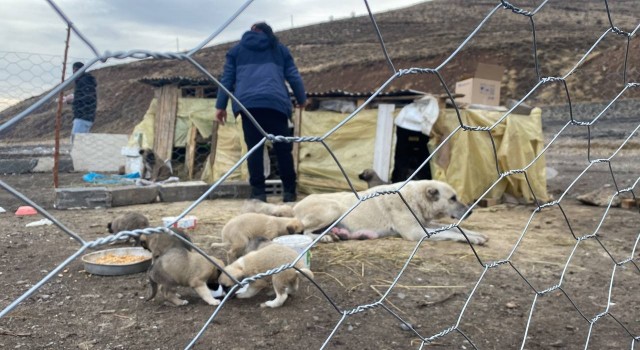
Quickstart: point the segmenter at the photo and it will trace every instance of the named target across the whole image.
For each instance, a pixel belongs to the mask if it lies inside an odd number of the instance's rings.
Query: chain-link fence
[[[477,227],[493,227],[490,250],[467,243],[462,250],[443,242],[430,242],[451,228],[467,238],[461,219],[435,229],[424,226],[401,191],[407,185],[407,181],[390,190],[364,195],[355,193],[356,201],[291,263],[236,280],[231,292],[293,267],[313,247],[315,254],[339,252],[330,259],[318,258],[316,279],[303,278],[305,300],[295,312],[304,315],[292,320],[273,310],[239,308],[228,293],[214,309],[195,307],[184,324],[175,324],[173,316],[184,311],[165,309],[141,317],[154,317],[154,326],[138,332],[142,320],[134,313],[122,314],[127,308],[100,311],[126,320],[128,326],[120,325],[115,334],[104,331],[117,322],[96,324],[98,332],[117,339],[104,339],[99,336],[76,343],[81,347],[134,348],[136,344],[120,344],[117,340],[118,332],[134,332],[136,340],[144,337],[143,347],[173,347],[163,335],[177,328],[180,335],[191,333],[185,347],[248,347],[287,346],[279,338],[320,347],[383,348],[451,346],[457,348],[592,348],[623,347],[633,349],[640,340],[636,289],[640,275],[637,247],[640,236],[636,225],[638,212],[611,208],[623,197],[631,197],[637,210],[635,190],[640,179],[628,156],[638,142],[635,138],[640,125],[637,114],[615,113],[619,98],[640,88],[626,73],[636,69],[626,65],[633,60],[626,55],[619,88],[602,110],[577,117],[571,103],[571,90],[567,86],[595,46],[605,39],[623,37],[628,45],[636,44],[639,25],[630,29],[617,27],[607,1],[601,2],[610,21],[602,23],[602,35],[586,52],[582,52],[569,71],[561,75],[544,76],[535,44],[530,65],[536,67],[536,84],[494,123],[489,125],[466,125],[456,104],[457,126],[441,143],[446,145],[460,133],[480,133],[491,139],[490,159],[499,158],[494,131],[510,119],[513,111],[526,100],[552,86],[561,92],[566,104],[544,149],[523,168],[503,169],[495,161],[495,180],[467,211],[478,209],[480,201],[495,187],[512,178],[524,178],[531,190],[528,171],[553,149],[577,151],[558,164],[558,170],[572,175],[550,202],[539,201],[537,193],[532,207],[510,207],[492,217],[489,209]],[[126,237],[170,232],[164,227],[128,231],[97,238],[72,228],[73,220],[68,225],[8,184],[8,179],[0,184],[8,193],[34,207],[77,245],[61,262],[45,267],[43,278],[25,280],[12,278],[16,285],[29,286],[21,295],[3,299],[4,308],[0,313],[2,334],[12,339],[0,341],[15,347],[62,342],[75,336],[72,331],[49,343],[37,339],[39,325],[29,332],[9,330],[13,325],[23,325],[26,312],[18,313],[15,309],[32,301],[37,292],[48,285],[72,284],[68,267],[90,249],[116,242]],[[365,203],[389,196],[398,196],[425,236],[398,249],[396,242],[355,252],[337,245],[322,245],[318,242],[343,220]],[[454,99],[442,72],[494,15],[507,13],[524,18],[524,25],[531,25],[534,44],[536,17],[548,8],[546,0],[530,12],[503,0],[487,5],[487,15],[470,35],[436,67],[400,68],[388,53],[384,30],[379,30],[373,13],[368,13],[390,72],[373,96],[325,134],[295,137],[265,134],[263,141],[320,143],[333,157],[348,183],[352,183],[331,148],[331,136],[350,122],[382,91],[395,80],[414,75],[426,75],[441,84],[441,92]],[[198,62],[197,52],[249,7],[249,1],[199,45],[184,53],[136,51],[101,54],[52,0],[48,3],[95,53],[77,73],[30,103],[12,112],[0,127],[0,132],[11,130],[58,96],[87,69],[107,59],[138,58],[180,60],[222,89],[215,75]],[[568,199],[578,186],[595,175],[610,179],[596,182],[611,183],[604,207],[596,214],[574,207]],[[341,266],[366,280],[367,271],[384,260],[392,266],[366,283],[375,291],[374,297],[350,298],[350,291],[359,289],[357,284],[348,289],[334,274]],[[73,327],[83,328],[81,312],[89,312],[86,323],[99,316],[89,310],[76,310],[62,300],[49,308],[71,307],[67,313],[56,314],[51,327],[73,322]],[[257,149],[250,149],[240,161],[175,219],[197,211],[211,194]],[[599,126],[614,125],[621,116],[631,125],[617,137],[611,137]],[[13,240],[26,240],[17,236],[8,243],[8,255],[25,253],[27,244],[14,246]],[[578,145],[563,143],[561,138],[572,132],[584,133]],[[436,252],[449,249],[456,253],[459,264]],[[359,265],[365,254],[380,258],[380,262]],[[95,299],[96,308],[101,302],[100,290],[80,296]],[[275,323],[270,334],[246,334]],[[187,243],[221,269],[198,244]],[[19,268],[5,265],[3,275],[20,274]],[[503,228],[490,225],[501,215],[507,216]],[[439,288],[455,291],[434,301]],[[421,296],[408,305],[404,301],[410,292]],[[437,307],[457,299],[457,305],[449,310]],[[440,146],[422,164],[423,168],[444,146]],[[546,262],[545,249],[558,254]],[[531,239],[541,239],[540,246],[530,247]],[[120,112],[125,114],[131,103],[123,103]],[[49,294],[36,297],[45,304]],[[591,284],[597,285],[599,293],[592,293]],[[37,259],[41,251],[27,253]],[[432,257],[442,257],[451,267]],[[164,338],[167,344],[153,342]]]

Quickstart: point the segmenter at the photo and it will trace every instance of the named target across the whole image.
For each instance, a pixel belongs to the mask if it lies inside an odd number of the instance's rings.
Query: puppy
[[[371,188],[379,185],[388,184],[388,182],[383,181],[379,176],[373,169],[368,168],[364,170],[358,175],[358,178],[368,183],[368,188]]]
[[[220,272],[219,268],[210,262],[203,256],[196,252],[190,251],[184,248],[171,248],[158,257],[153,263],[148,273],[151,289],[150,295],[146,300],[148,301],[154,298],[159,290],[162,298],[169,301],[176,306],[186,305],[188,301],[180,298],[176,293],[176,286],[192,287],[200,297],[209,305],[219,305],[220,301],[212,297],[211,290],[217,290],[219,286],[217,282]],[[218,264],[220,268],[224,268],[223,262],[218,259],[211,257],[214,262]]]
[[[225,268],[225,271],[239,281],[247,277],[262,273],[293,261],[299,254],[291,248],[277,244],[269,244],[260,249],[250,252]],[[299,279],[298,272],[294,269],[288,269],[278,273],[258,280],[249,284],[245,292],[235,294],[239,298],[250,298],[256,295],[260,291],[270,285],[272,285],[276,295],[275,299],[262,303],[260,307],[269,307],[273,308],[280,307],[285,302],[289,295],[297,291],[299,283]],[[223,286],[223,289],[227,290],[235,284],[227,274],[220,273],[219,284]],[[304,261],[300,260],[294,265],[312,279],[314,273],[304,266]]]
[[[285,218],[276,217],[264,214],[254,213],[244,213],[231,219],[222,229],[222,235],[223,243],[213,243],[210,247],[228,247],[227,258],[228,264],[238,258],[252,238],[263,237],[270,239],[289,234],[301,234],[304,229],[303,225],[298,219],[285,217]]]
[[[273,216],[280,217],[293,217],[294,213],[291,205],[284,204],[280,204],[268,203],[253,199],[249,199],[244,202],[242,209],[242,213],[260,213]]]
[[[159,257],[172,248],[182,248],[188,251],[192,250],[191,246],[178,238],[164,232],[150,235],[142,235],[140,238],[140,246],[152,252],[152,261],[155,261]],[[177,228],[170,228],[173,232],[191,242],[191,239],[185,231]]]
[[[145,215],[135,212],[130,212],[124,214],[117,217],[112,221],[107,224],[108,232],[112,234],[117,233],[123,231],[129,231],[137,229],[141,229],[149,227],[149,221]],[[139,237],[134,237],[137,246],[140,241]],[[130,242],[128,238],[126,242]]]
[[[148,179],[153,182],[166,180],[172,175],[172,171],[171,167],[150,148],[144,148],[139,151],[139,153],[142,157],[144,167],[141,176],[142,179]]]
[[[257,237],[249,240],[243,252],[243,256],[251,252],[262,248],[273,243],[271,240],[261,236]]]

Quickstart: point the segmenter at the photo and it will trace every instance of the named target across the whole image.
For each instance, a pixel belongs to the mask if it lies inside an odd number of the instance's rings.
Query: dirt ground
[[[308,281],[302,281],[299,292],[278,309],[260,309],[259,304],[271,297],[263,293],[249,300],[229,300],[195,345],[197,349],[322,348],[349,349],[383,349],[420,348],[418,334],[405,330],[391,312],[413,325],[417,333],[426,338],[443,332],[448,334],[433,340],[430,347],[448,349],[496,349],[519,348],[526,335],[526,349],[577,348],[610,349],[629,348],[634,336],[640,334],[640,304],[636,291],[640,274],[636,261],[616,267],[615,263],[632,257],[638,260],[637,240],[640,221],[637,210],[586,206],[575,200],[575,194],[611,183],[607,167],[595,169],[581,179],[558,205],[536,212],[534,205],[503,204],[477,209],[462,227],[487,233],[491,239],[484,247],[452,242],[426,242],[416,248],[416,243],[395,239],[320,244],[312,249],[311,267],[321,291]],[[111,277],[96,276],[86,273],[78,258],[0,321],[0,347],[8,349],[168,349],[185,348],[215,310],[186,287],[179,291],[190,303],[179,308],[144,299],[148,292],[145,273]],[[41,216],[17,217],[11,213],[21,204],[4,191],[0,191],[0,200],[7,213],[1,214],[0,247],[0,309],[4,308],[81,247],[55,226],[25,227],[28,222],[39,220]],[[154,225],[160,225],[162,216],[176,215],[192,203],[182,202],[91,210],[51,211],[58,219],[88,241],[105,236],[107,222],[120,213],[133,210],[145,213]],[[196,244],[213,255],[223,258],[223,251],[209,249],[210,243],[219,241],[220,230],[226,222],[240,211],[242,200],[206,200],[192,212],[200,220],[192,235]],[[577,162],[570,143],[546,158],[549,166],[561,166],[567,170],[549,181],[549,192],[557,198],[585,164]],[[53,203],[50,174],[32,174],[0,178],[48,208]],[[382,304],[351,315],[349,310],[381,300],[381,295],[387,295]],[[635,170],[629,167],[617,171],[621,182],[630,182]],[[78,174],[63,174],[62,183],[80,182]],[[577,242],[574,237],[596,233],[598,238]],[[536,293],[561,284],[559,289],[536,297]],[[407,264],[394,289],[387,288]],[[483,264],[508,261],[486,270]],[[630,165],[638,153],[625,153]],[[590,329],[590,319],[599,318]],[[596,317],[608,309],[609,315]],[[525,328],[532,312],[527,334]],[[415,249],[414,259],[407,260]]]

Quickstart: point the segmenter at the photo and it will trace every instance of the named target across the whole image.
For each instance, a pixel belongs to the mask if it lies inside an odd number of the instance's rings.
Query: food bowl
[[[126,247],[122,248],[109,249],[90,253],[85,255],[81,259],[84,264],[85,271],[92,274],[110,276],[132,274],[146,271],[151,264],[151,260],[152,256],[150,252],[140,247]]]

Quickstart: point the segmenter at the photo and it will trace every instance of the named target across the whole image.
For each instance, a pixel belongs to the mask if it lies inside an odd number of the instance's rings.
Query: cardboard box
[[[502,66],[482,63],[479,63],[473,77],[468,79],[463,80],[456,83],[455,90],[455,94],[464,94],[464,97],[458,98],[455,101],[471,104],[477,104],[493,106],[500,106],[500,93],[501,81],[504,69]]]

